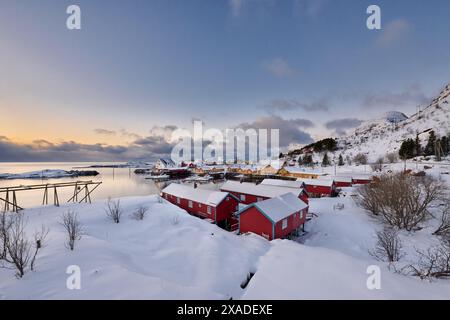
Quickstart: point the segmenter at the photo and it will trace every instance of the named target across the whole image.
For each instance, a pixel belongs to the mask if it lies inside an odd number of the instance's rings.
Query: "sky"
[[[170,136],[175,128],[191,129],[193,119],[204,121],[205,128],[279,128],[282,148],[294,144],[306,144],[325,137],[343,135],[365,120],[381,117],[385,111],[396,110],[411,116],[419,105],[425,105],[450,81],[449,0],[397,0],[393,1],[333,0],[77,0],[0,0],[0,161],[122,161],[154,158],[169,153],[172,147]],[[382,30],[368,30],[366,7],[376,3],[381,9]],[[73,3],[81,7],[81,30],[68,30],[66,8]]]

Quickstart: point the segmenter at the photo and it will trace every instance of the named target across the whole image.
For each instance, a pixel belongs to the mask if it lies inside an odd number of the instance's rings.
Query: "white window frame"
[[[240,196],[240,200],[242,201],[246,201],[246,196],[242,194]]]
[[[284,219],[282,221],[282,230],[285,230],[288,226],[288,218]]]
[[[188,206],[189,208],[193,208],[193,201],[192,200],[188,200]]]
[[[180,204],[181,202],[181,200],[178,196],[176,199],[177,204]]]
[[[207,213],[210,214],[212,213],[212,209],[211,206],[207,206]]]

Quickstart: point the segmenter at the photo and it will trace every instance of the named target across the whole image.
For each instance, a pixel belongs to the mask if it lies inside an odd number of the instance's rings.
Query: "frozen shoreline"
[[[16,174],[4,173],[0,173],[0,180],[4,180],[27,179],[46,179],[61,178],[72,177],[91,176],[95,176],[99,174],[99,172],[92,170],[70,170],[70,171],[55,169],[43,169],[45,170],[34,171]]]

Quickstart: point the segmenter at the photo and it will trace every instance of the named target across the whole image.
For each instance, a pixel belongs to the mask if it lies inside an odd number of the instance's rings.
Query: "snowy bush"
[[[143,220],[148,211],[148,208],[143,206],[142,206],[138,208],[132,214],[132,218],[136,220]]]
[[[393,152],[392,153],[388,153],[386,156],[386,160],[387,159],[389,163],[394,163],[398,161],[398,157],[397,153]]]
[[[25,232],[26,223],[22,214],[15,214],[8,217],[3,213],[0,219],[1,253],[1,260],[13,266],[16,270],[16,275],[19,279],[23,277],[29,266],[31,270],[34,270],[35,261],[39,251],[44,245],[45,239],[49,231],[45,226],[42,226],[41,230],[34,234],[34,241],[29,240]]]
[[[433,235],[436,235],[441,236],[450,241],[450,200],[447,199],[446,203],[444,205],[440,219],[440,223],[438,228],[434,231]]]
[[[367,156],[365,154],[361,153],[358,154],[354,157],[353,162],[355,162],[357,164],[363,165],[367,164]]]
[[[368,252],[373,256],[380,261],[393,262],[399,261],[403,255],[401,251],[402,245],[398,235],[397,231],[392,228],[386,227],[381,231],[377,232],[377,242],[374,250]]]
[[[39,250],[43,248],[45,244],[45,240],[49,232],[49,229],[43,225],[42,225],[40,230],[35,232],[34,235],[34,251],[33,256],[31,260],[30,267],[31,270],[34,270],[35,262]]]
[[[406,269],[408,274],[422,278],[420,279],[435,278],[450,278],[450,244],[447,242],[442,242],[440,245],[432,247],[425,251],[416,250],[419,255],[419,259],[417,263],[409,265]]]
[[[105,210],[108,218],[112,220],[115,223],[120,223],[120,220],[123,212],[121,207],[120,204],[120,200],[114,201],[113,201],[110,199],[109,198],[106,204],[106,208]]]
[[[430,177],[415,177],[399,173],[391,175],[382,175],[375,183],[358,188],[359,199],[356,202],[363,208],[375,214],[380,214],[387,223],[400,229],[412,230],[429,215],[429,209],[433,202],[443,197],[441,182]]]
[[[382,171],[383,167],[384,159],[383,157],[379,157],[376,162],[372,163],[370,166],[373,172]]]
[[[68,211],[67,213],[63,214],[60,223],[64,228],[67,234],[67,238],[66,245],[67,248],[73,251],[75,247],[75,241],[80,240],[83,233],[83,227],[81,223],[78,219],[78,217],[76,213],[72,211]]]

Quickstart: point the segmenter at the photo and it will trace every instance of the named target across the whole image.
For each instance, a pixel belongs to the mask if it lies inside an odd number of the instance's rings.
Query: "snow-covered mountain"
[[[350,134],[346,136],[338,138],[338,147],[343,155],[352,157],[359,153],[367,154],[369,161],[374,161],[379,157],[391,152],[398,152],[401,144],[405,139],[411,138],[415,139],[418,133],[422,144],[425,144],[428,139],[428,133],[421,133],[429,129],[434,130],[437,136],[449,135],[450,131],[450,83],[442,91],[429,105],[412,115],[408,118],[405,114],[395,111],[387,112],[380,118],[375,120],[365,121]]]

